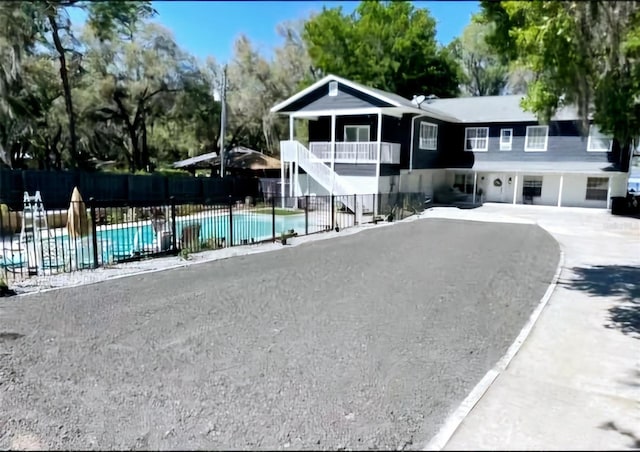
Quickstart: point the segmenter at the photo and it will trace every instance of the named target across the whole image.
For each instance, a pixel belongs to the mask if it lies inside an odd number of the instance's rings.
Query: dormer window
[[[338,92],[338,83],[335,81],[333,81],[329,83],[329,96],[337,96]]]

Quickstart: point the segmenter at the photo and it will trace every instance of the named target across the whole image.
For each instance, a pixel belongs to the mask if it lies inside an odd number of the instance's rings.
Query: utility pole
[[[225,155],[224,148],[225,144],[224,142],[226,119],[226,100],[227,78],[226,71],[227,73],[227,68],[226,63],[223,69],[222,79],[221,98],[221,116],[220,139],[220,172],[221,178],[224,178],[225,172]]]

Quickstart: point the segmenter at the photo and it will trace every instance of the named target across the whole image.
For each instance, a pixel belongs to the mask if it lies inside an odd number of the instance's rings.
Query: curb
[[[383,227],[387,227],[409,221],[414,217],[411,216],[402,220],[391,222],[384,222],[377,224],[362,224],[355,227],[350,227],[342,230],[339,233],[332,230],[322,233],[317,233],[299,237],[300,240],[296,240],[286,247],[279,246],[275,246],[271,243],[265,243],[243,249],[243,246],[228,248],[238,250],[230,255],[224,255],[214,256],[195,261],[186,261],[174,263],[163,267],[146,269],[128,273],[118,274],[90,281],[81,281],[54,287],[48,287],[36,290],[29,290],[16,294],[15,297],[23,297],[33,295],[42,294],[54,291],[86,286],[119,279],[144,275],[163,271],[179,269],[201,264],[243,256],[268,252],[273,252],[286,249],[290,247],[295,247],[322,240],[328,240],[359,233],[368,230]]]
[[[512,344],[492,369],[491,368],[452,414],[450,414],[441,428],[422,450],[427,451],[439,451],[443,449],[472,410],[483,397],[496,379],[508,366],[523,345],[550,299],[558,283],[564,263],[564,250],[560,246],[560,254],[556,271],[545,293],[523,328]]]

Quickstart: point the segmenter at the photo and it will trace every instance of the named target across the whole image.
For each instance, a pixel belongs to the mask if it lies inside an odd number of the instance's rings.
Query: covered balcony
[[[378,162],[378,150],[380,150],[380,164],[399,164],[401,145],[397,143],[369,141],[347,142],[311,141],[309,144],[309,149],[311,153],[324,162],[332,162],[332,150],[334,155],[333,161],[336,163],[369,163],[374,164]]]

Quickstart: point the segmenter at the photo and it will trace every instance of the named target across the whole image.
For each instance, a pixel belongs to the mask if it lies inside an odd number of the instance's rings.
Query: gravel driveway
[[[256,449],[379,449],[421,449],[445,419],[508,348],[543,295],[554,274],[560,252],[557,243],[538,226],[482,223],[429,219],[377,228],[346,237],[308,243],[297,247],[30,296],[0,300],[0,448],[19,447],[113,449]]]

